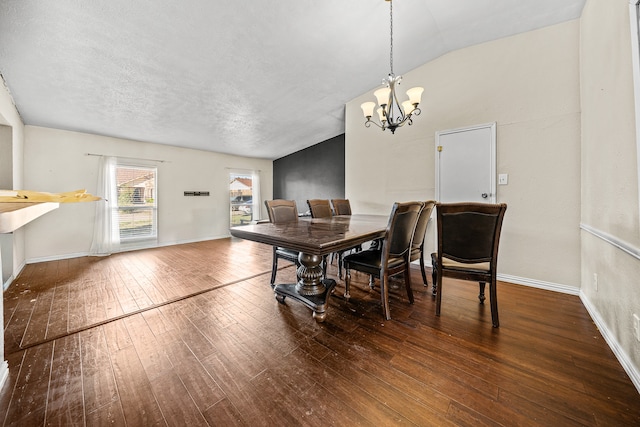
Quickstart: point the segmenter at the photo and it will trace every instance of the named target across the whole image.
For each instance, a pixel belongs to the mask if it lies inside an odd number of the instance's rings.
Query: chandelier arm
[[[384,130],[387,128],[383,125],[382,126],[375,121],[370,118],[369,117],[365,123],[365,127],[369,128],[371,124],[372,124]]]
[[[396,126],[397,127],[403,126],[406,122],[409,126],[413,124],[412,116],[415,115],[420,115],[421,110],[417,108],[413,111],[413,112],[407,115],[403,121]]]

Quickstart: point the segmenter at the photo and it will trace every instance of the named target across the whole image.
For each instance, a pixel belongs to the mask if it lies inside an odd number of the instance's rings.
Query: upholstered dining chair
[[[331,199],[331,203],[333,208],[334,215],[344,215],[348,216],[352,215],[352,211],[349,199]],[[359,245],[349,250],[349,251],[353,250],[360,251],[362,250],[362,245]],[[341,265],[339,265],[339,277],[342,278],[341,271],[342,270]],[[342,265],[342,257],[344,253],[342,251],[339,261]]]
[[[309,199],[307,202],[312,218],[329,218],[334,215],[332,214],[341,215],[332,211],[330,201],[327,199]],[[361,245],[357,245],[357,246],[331,254],[332,263],[334,258],[337,254],[338,262],[338,275],[339,279],[342,279],[343,263],[343,259],[344,253],[348,252],[354,249],[361,250]],[[325,261],[324,268],[326,274],[326,256],[324,260]],[[349,209],[349,215],[351,215],[350,207]],[[346,215],[343,212],[342,215]],[[343,210],[344,206],[342,206]]]
[[[275,200],[265,200],[265,202],[270,222],[275,223],[283,223],[295,221],[298,221],[298,212],[295,200],[273,199]],[[298,265],[298,260],[299,252],[281,247],[273,246],[273,253],[272,270],[270,282],[272,289],[275,285],[276,274],[278,267],[278,259],[284,259]]]
[[[335,215],[352,215],[352,211],[349,199],[332,199],[331,201],[333,209]],[[362,250],[362,245],[358,245],[354,250],[358,251]],[[380,243],[378,240],[374,241],[373,244],[376,245]]]
[[[330,203],[329,199],[311,199],[306,201],[312,218],[329,218],[333,216],[333,214]]]
[[[445,204],[437,203],[436,208],[438,244],[436,253],[431,254],[433,269],[433,281],[436,293],[436,315],[440,317],[443,286],[443,276],[468,281],[475,281],[479,283],[479,296],[480,304],[484,303],[485,297],[485,284],[489,282],[489,288],[492,322],[494,328],[499,327],[496,280],[498,252],[502,224],[507,204],[461,203],[451,203]]]
[[[348,199],[331,199],[331,203],[333,207],[334,215],[352,215],[352,212],[350,202]]]
[[[393,206],[381,248],[365,250],[348,255],[343,258],[344,266],[346,271],[345,288],[345,298],[350,299],[351,270],[360,271],[371,275],[370,285],[373,289],[374,277],[379,278],[383,315],[386,320],[391,319],[389,303],[389,277],[404,272],[404,280],[410,304],[414,302],[413,294],[411,289],[409,265],[409,258],[412,238],[418,217],[423,205],[423,202],[408,202],[402,203],[396,202]]]
[[[418,260],[420,261],[420,267],[423,280],[424,286],[428,286],[428,283],[426,275],[424,257],[424,242],[428,224],[432,214],[432,212],[436,202],[432,200],[424,201],[424,204],[417,221],[412,239],[410,257],[410,262]]]

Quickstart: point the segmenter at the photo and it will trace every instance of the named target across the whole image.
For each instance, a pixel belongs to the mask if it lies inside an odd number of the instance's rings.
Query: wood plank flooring
[[[284,305],[277,303],[268,284],[271,260],[271,247],[234,239],[219,240],[118,254],[103,258],[80,258],[28,265],[4,295],[5,352],[11,375],[0,393],[0,423],[5,426],[63,425],[68,426],[177,426],[370,425],[605,426],[640,425],[640,395],[593,324],[578,297],[500,282],[498,290],[501,328],[491,328],[490,306],[478,305],[476,285],[445,278],[442,317],[436,317],[431,289],[423,286],[418,268],[411,270],[415,304],[410,305],[400,281],[391,283],[391,321],[383,321],[378,290],[369,290],[367,275],[353,273],[352,298],[348,303],[341,296],[345,284],[339,280],[324,323],[316,324],[306,306],[288,299]],[[277,281],[293,281],[296,271],[282,261]],[[331,266],[328,274],[335,276],[338,268]]]

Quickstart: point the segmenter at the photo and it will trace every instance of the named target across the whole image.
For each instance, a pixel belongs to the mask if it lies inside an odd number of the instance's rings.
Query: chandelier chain
[[[389,1],[390,5],[390,73],[393,77],[394,74],[393,67],[393,9],[392,11],[393,6],[392,5],[393,1],[391,0]]]
[[[376,111],[379,120],[373,119],[376,102],[365,102],[361,104],[364,116],[366,118],[365,127],[370,127],[371,123],[383,130],[390,129],[391,133],[395,133],[395,130],[405,124],[411,125],[413,121],[413,117],[419,115],[421,111],[419,106],[424,88],[420,87],[415,87],[411,88],[406,92],[409,99],[401,103],[396,94],[396,90],[402,79],[402,76],[395,76],[393,66],[393,4],[392,0],[384,0],[389,2],[390,30],[390,53],[389,57],[390,73],[382,82],[383,87],[375,91],[374,95],[377,99],[379,106]]]

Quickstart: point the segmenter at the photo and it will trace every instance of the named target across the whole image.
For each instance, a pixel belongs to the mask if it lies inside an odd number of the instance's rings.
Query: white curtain
[[[253,213],[252,220],[257,221],[261,219],[262,205],[262,201],[260,191],[260,171],[254,170],[252,173],[252,211]]]
[[[118,205],[116,179],[117,157],[102,156],[100,162],[100,167],[98,175],[98,190],[96,194],[104,199],[96,202],[96,214],[95,218],[93,239],[89,253],[92,256],[105,256],[118,251],[120,247],[119,225],[117,219]]]

